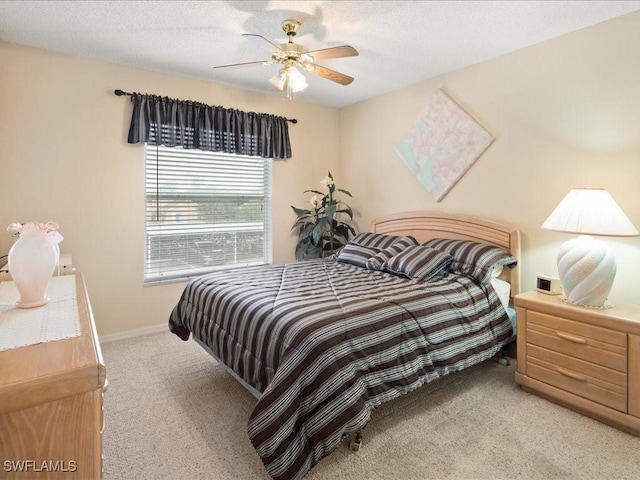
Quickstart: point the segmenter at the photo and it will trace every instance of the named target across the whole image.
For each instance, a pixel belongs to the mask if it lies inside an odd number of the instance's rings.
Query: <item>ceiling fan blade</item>
[[[343,45],[341,46],[333,47],[307,52],[307,56],[308,55],[312,56],[315,61],[328,59],[358,56],[358,52],[352,47],[347,45]]]
[[[304,69],[310,72],[323,78],[333,81],[342,85],[348,85],[353,82],[354,79],[351,77],[336,71],[323,67],[319,65],[307,63]]]
[[[212,67],[215,69],[224,68],[239,68],[256,66],[263,65],[269,65],[273,63],[271,60],[265,60],[263,61],[259,61],[242,63],[216,66]]]
[[[262,48],[266,50],[271,53],[275,53],[282,52],[282,50],[279,46],[275,44],[263,37],[259,35],[255,34],[243,34],[243,38],[244,37],[252,41],[257,44]]]

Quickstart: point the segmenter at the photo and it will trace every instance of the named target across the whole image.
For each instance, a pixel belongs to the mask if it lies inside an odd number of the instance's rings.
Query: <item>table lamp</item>
[[[565,300],[570,304],[603,308],[610,307],[606,302],[616,274],[616,264],[612,250],[603,242],[592,236],[612,236],[625,237],[636,236],[640,234],[606,189],[594,188],[578,188],[570,191],[541,226],[542,229],[578,234],[579,236],[564,243],[559,250],[557,258],[558,273],[564,290]]]

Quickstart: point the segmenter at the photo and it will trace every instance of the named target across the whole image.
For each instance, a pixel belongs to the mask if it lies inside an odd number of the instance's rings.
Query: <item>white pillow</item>
[[[510,291],[511,287],[510,283],[495,277],[493,277],[490,282],[491,285],[498,296],[501,303],[506,311],[508,311],[509,304],[510,298]]]

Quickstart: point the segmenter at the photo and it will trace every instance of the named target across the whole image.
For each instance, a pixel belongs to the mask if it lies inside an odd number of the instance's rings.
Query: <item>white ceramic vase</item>
[[[30,222],[22,225],[18,224],[11,224],[7,230],[19,232],[19,236],[9,251],[8,258],[9,271],[21,298],[16,303],[17,308],[30,308],[42,306],[48,303],[49,299],[46,295],[48,285],[59,259],[59,249],[58,244],[63,238],[56,230],[58,225],[53,222],[45,224]]]

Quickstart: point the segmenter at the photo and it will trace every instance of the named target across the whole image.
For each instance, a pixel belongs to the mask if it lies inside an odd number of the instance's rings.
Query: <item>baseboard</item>
[[[118,333],[99,336],[99,340],[101,344],[142,336],[169,331],[167,323],[162,323],[164,324],[148,327],[146,327],[129,331]]]

